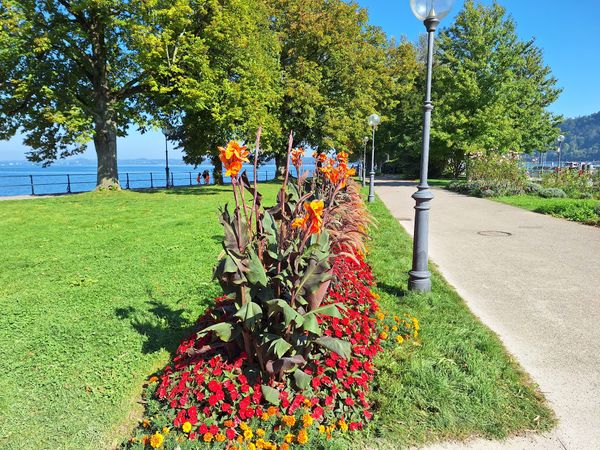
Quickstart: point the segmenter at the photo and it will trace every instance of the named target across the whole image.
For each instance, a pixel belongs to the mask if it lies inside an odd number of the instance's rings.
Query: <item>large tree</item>
[[[0,4],[0,41],[4,46],[0,51],[0,74],[0,138],[9,138],[20,130],[25,136],[25,144],[32,148],[28,156],[31,160],[49,164],[56,159],[83,152],[88,142],[93,140],[98,159],[98,185],[118,185],[116,136],[124,136],[133,123],[143,129],[170,121],[172,125],[180,125],[187,109],[198,110],[214,104],[219,95],[248,78],[246,71],[262,72],[264,68],[246,66],[236,69],[223,59],[232,53],[229,49],[246,49],[250,58],[256,54],[253,35],[237,25],[237,21],[249,26],[257,0],[178,0],[174,1],[160,0],[3,0]],[[211,109],[210,124],[217,123],[231,111]],[[236,94],[238,98],[251,94],[247,86]],[[221,70],[224,65],[230,67],[229,73]]]
[[[467,153],[484,151],[509,152],[531,152],[536,149],[545,148],[557,137],[560,118],[547,110],[560,94],[550,68],[544,64],[542,51],[536,47],[533,39],[525,41],[518,39],[515,22],[497,2],[489,6],[471,0],[467,0],[455,23],[440,34],[434,78],[435,106],[432,133],[432,159],[451,161],[457,174]]]
[[[351,150],[362,148],[362,138],[368,131],[366,117],[374,111],[381,113],[388,109],[393,86],[393,79],[386,65],[386,50],[389,44],[385,35],[381,30],[368,24],[367,12],[355,3],[338,0],[268,0],[272,7],[273,22],[281,43],[280,61],[283,96],[279,116],[283,131],[276,155],[278,166],[282,167],[286,139],[285,132],[293,129],[296,143],[321,149],[342,148]]]

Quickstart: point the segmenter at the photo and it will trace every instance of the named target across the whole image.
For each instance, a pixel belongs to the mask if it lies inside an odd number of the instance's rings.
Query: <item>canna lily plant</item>
[[[354,173],[347,166],[348,154],[340,153],[334,161],[321,158],[323,163],[310,181],[308,172],[302,172],[303,149],[292,149],[294,136],[290,133],[286,173],[274,207],[263,208],[261,195],[258,191],[256,174],[262,130],[258,129],[254,151],[254,175],[252,184],[242,166],[249,156],[247,148],[232,141],[225,147],[219,147],[220,158],[232,183],[235,204],[231,212],[227,205],[221,210],[220,221],[224,229],[223,250],[214,273],[226,295],[226,300],[220,302],[211,320],[199,333],[199,337],[209,338],[208,350],[223,349],[231,356],[246,354],[249,365],[256,368],[255,376],[262,384],[262,391],[267,401],[278,404],[280,392],[272,386],[292,380],[298,389],[306,388],[311,380],[310,362],[329,351],[347,359],[352,351],[348,341],[323,334],[322,323],[324,316],[341,318],[342,304],[323,304],[332,274],[330,262],[332,245],[345,246],[339,230],[340,223],[336,216],[339,195],[348,195],[348,178]],[[290,176],[290,163],[297,169],[295,182]]]

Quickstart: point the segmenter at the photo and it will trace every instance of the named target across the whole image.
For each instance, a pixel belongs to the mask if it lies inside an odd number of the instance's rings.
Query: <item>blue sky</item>
[[[552,111],[570,117],[585,115],[600,111],[600,35],[597,20],[600,15],[600,0],[580,0],[576,2],[567,2],[563,0],[498,0],[516,20],[518,33],[523,40],[535,37],[537,45],[543,49],[546,63],[551,66],[554,74],[559,79],[559,84],[564,90],[559,100],[551,107]],[[414,41],[424,30],[423,25],[412,15],[408,0],[359,0],[358,3],[369,10],[371,23],[382,27],[389,35],[397,37],[405,36]],[[156,159],[164,157],[164,138],[160,132],[152,132],[142,135],[133,131],[128,137],[119,139],[119,159],[138,158],[142,157]],[[22,144],[20,138],[16,137],[10,141],[0,141],[0,160],[23,160],[26,149]],[[453,12],[443,20],[442,25],[451,23],[455,15],[462,6],[463,0],[456,0]],[[92,159],[96,157],[92,147],[83,156]],[[180,158],[180,152],[172,151],[172,158]],[[490,4],[493,0],[483,0],[483,3]]]

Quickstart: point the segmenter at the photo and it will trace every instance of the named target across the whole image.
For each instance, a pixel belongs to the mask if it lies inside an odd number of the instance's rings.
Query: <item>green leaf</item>
[[[236,263],[231,255],[227,255],[224,259],[224,263],[223,272],[228,273],[233,273],[237,272],[238,268],[237,264]]]
[[[336,353],[345,359],[349,359],[351,351],[351,344],[347,341],[326,336],[315,339],[315,343],[327,349]]]
[[[303,330],[319,335],[323,334],[319,325],[316,316],[313,314],[309,313],[304,316]]]
[[[306,389],[309,385],[312,378],[312,377],[301,370],[297,369],[294,373],[294,379],[297,386],[301,389]]]
[[[272,387],[265,385],[261,385],[261,390],[263,397],[264,395],[265,400],[275,406],[278,406],[280,402],[279,396],[280,394],[278,390]]]
[[[304,321],[303,316],[290,306],[289,303],[282,299],[274,299],[266,302],[269,307],[272,311],[282,311],[284,316],[284,323],[287,327],[293,320],[296,326],[301,326]]]
[[[200,337],[212,331],[223,341],[227,342],[230,340],[233,328],[233,325],[227,322],[222,322],[205,328],[198,333],[199,338]]]
[[[341,319],[342,317],[339,310],[339,304],[341,307],[341,304],[336,303],[334,304],[330,304],[322,306],[311,311],[307,314],[323,315]]]
[[[260,306],[256,303],[251,301],[244,304],[234,315],[234,316],[239,318],[246,324],[250,326],[262,318],[262,310]]]
[[[269,350],[273,352],[277,357],[277,358],[281,358],[292,346],[292,345],[282,338],[279,338],[270,342]]]
[[[246,277],[251,284],[258,284],[266,288],[268,281],[267,276],[261,261],[252,249],[249,253],[249,261],[246,274]]]

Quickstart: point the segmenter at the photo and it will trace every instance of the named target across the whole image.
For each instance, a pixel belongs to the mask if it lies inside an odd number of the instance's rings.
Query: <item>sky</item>
[[[600,112],[600,26],[596,20],[600,15],[600,0],[579,0],[575,2],[560,0],[499,0],[516,22],[518,35],[523,39],[535,38],[537,46],[544,51],[545,63],[550,66],[563,92],[560,98],[550,109],[554,112],[570,118]],[[412,41],[416,41],[420,33],[424,32],[424,27],[412,14],[409,0],[357,0],[361,6],[368,9],[371,23],[382,27],[388,35],[399,38],[405,36]],[[132,129],[128,137],[118,139],[118,159],[144,158],[155,159],[164,158],[164,136],[158,131],[141,134]],[[24,160],[26,149],[19,135],[9,141],[0,141],[0,160]],[[442,21],[442,26],[451,24],[464,1],[456,0],[451,14]],[[95,153],[91,144],[83,157],[95,160]],[[181,158],[181,151],[170,150],[170,159]],[[481,0],[486,4],[491,4],[493,0]]]

